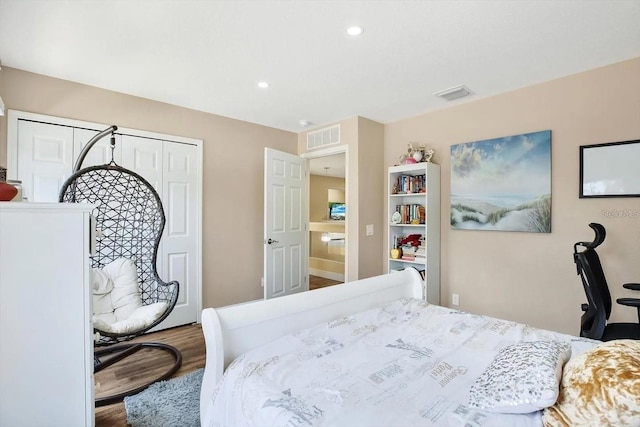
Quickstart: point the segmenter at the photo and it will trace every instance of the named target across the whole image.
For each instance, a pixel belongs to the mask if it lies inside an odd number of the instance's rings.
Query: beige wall
[[[309,217],[310,221],[321,221],[328,220],[328,189],[340,189],[344,191],[345,187],[345,179],[343,178],[319,175],[310,175],[309,206]]]
[[[195,138],[203,140],[203,306],[220,306],[260,298],[264,295],[261,286],[263,246],[263,170],[264,146],[295,154],[297,149],[297,134],[188,109],[9,68],[4,66],[0,74],[0,92],[7,108],[49,115]],[[7,127],[6,116],[0,119],[0,165],[7,165]]]
[[[359,141],[357,157],[358,161],[357,168],[358,172],[359,196],[359,278],[365,278],[375,276],[383,273],[385,264],[376,262],[380,259],[380,254],[384,252],[383,247],[386,212],[384,208],[385,195],[386,169],[384,162],[384,126],[377,122],[360,117],[358,121],[358,137]],[[371,237],[366,235],[366,225],[373,225],[374,233]]]
[[[441,296],[443,305],[449,305],[452,292],[460,295],[459,309],[499,317],[574,334],[579,332],[580,304],[586,301],[572,258],[573,244],[577,241],[592,240],[593,234],[587,223],[600,222],[607,228],[607,238],[599,250],[613,298],[635,295],[621,288],[622,282],[640,282],[640,198],[579,199],[579,145],[640,139],[640,58],[631,60],[533,86],[490,98],[455,104],[445,109],[385,125],[385,159],[387,167],[395,163],[410,141],[426,142],[437,151],[433,160],[442,167],[442,220]],[[548,129],[552,130],[552,232],[548,234],[452,230],[449,223],[450,209],[450,145]],[[632,308],[614,306],[612,316],[613,321],[637,321],[637,312]],[[609,217],[607,212],[621,212],[629,210],[630,216]]]

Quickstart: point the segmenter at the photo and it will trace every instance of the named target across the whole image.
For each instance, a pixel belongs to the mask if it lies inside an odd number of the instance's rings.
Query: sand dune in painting
[[[497,206],[482,200],[457,200],[452,195],[451,204],[451,225],[457,229],[471,229],[536,232],[551,232],[551,226],[550,221],[551,199],[550,195],[545,195],[525,203],[509,208]]]

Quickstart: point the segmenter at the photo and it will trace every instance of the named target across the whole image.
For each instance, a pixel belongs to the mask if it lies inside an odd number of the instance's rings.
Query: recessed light
[[[363,28],[358,26],[352,26],[346,29],[347,33],[348,34],[352,36],[357,36],[363,33]]]
[[[268,82],[264,81],[261,81],[257,83],[257,85],[258,87],[264,89],[268,88],[270,86]]]

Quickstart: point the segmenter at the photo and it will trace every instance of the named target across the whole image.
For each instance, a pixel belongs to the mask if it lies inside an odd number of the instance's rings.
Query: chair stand
[[[127,396],[133,395],[138,393],[145,389],[155,382],[167,379],[173,375],[181,367],[182,361],[182,354],[174,347],[167,344],[152,342],[146,343],[138,343],[117,345],[94,351],[94,373],[99,372],[144,348],[151,348],[164,351],[172,355],[174,362],[164,374],[153,379],[138,387],[115,394],[95,399],[95,407],[99,407],[122,401]],[[113,356],[101,361],[101,358],[112,354]]]

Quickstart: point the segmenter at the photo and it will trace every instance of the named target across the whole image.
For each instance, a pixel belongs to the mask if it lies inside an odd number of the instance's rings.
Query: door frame
[[[198,252],[196,258],[196,283],[192,284],[196,289],[196,322],[200,324],[203,304],[202,238],[203,186],[203,160],[203,140],[179,136],[122,127],[118,127],[117,133],[188,144],[197,146],[199,175],[197,182],[197,193],[198,197],[195,205],[197,226],[200,232],[196,234],[196,247]],[[109,125],[54,116],[9,109],[7,116],[7,179],[17,179],[18,159],[18,120],[25,120],[86,129],[100,131],[108,127]]]
[[[351,202],[349,188],[349,154],[348,145],[343,144],[303,153],[298,155],[307,161],[307,170],[309,170],[309,160],[345,153],[345,198],[348,210]],[[345,283],[349,281],[349,246],[350,242],[349,235],[349,215],[347,215],[345,219],[345,237],[346,235],[345,252],[344,279]],[[310,174],[307,174],[307,194],[310,194]],[[307,215],[307,230],[309,230],[309,218]],[[307,243],[306,251],[307,255],[309,251],[309,243]],[[310,204],[310,199],[308,196],[307,203]],[[309,213],[309,207],[308,205],[307,210]]]

